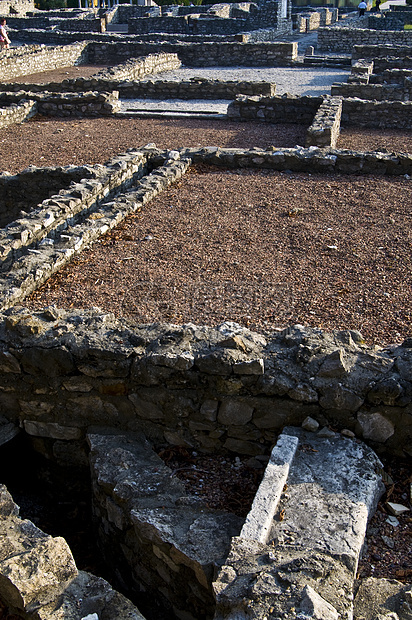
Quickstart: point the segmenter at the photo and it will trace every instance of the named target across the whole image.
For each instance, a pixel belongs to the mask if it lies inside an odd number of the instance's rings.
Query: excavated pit
[[[5,485],[20,509],[19,516],[32,522],[41,530],[54,537],[61,536],[66,540],[72,552],[78,569],[105,579],[131,600],[148,620],[165,620],[178,618],[164,593],[153,599],[153,592],[147,592],[147,583],[140,589],[135,583],[131,586],[119,573],[117,565],[109,560],[111,553],[103,553],[99,541],[99,524],[93,517],[92,488],[89,467],[63,466],[52,459],[52,442],[41,443],[42,454],[36,450],[36,440],[20,432],[15,438],[0,447],[0,483]],[[178,447],[163,447],[157,451],[170,471],[170,479],[181,480],[187,493],[207,509],[230,512],[244,518],[250,509],[256,491],[264,471],[265,458],[258,459],[204,455]],[[199,618],[212,618],[213,614],[199,611]],[[0,608],[0,618],[7,617]],[[49,459],[44,453],[49,449]]]

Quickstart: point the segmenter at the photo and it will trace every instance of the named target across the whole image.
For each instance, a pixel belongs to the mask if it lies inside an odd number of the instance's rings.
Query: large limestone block
[[[78,575],[56,600],[38,610],[32,620],[79,620],[88,617],[100,620],[146,620],[137,608],[125,597],[113,589],[107,581],[83,571],[79,571]]]
[[[30,612],[54,599],[77,574],[77,569],[70,550],[65,540],[59,537],[54,538],[45,534],[27,519],[23,521],[16,517],[12,517],[0,522],[0,590],[2,598],[6,605],[22,611]]]
[[[319,620],[352,619],[353,587],[359,555],[363,545],[368,520],[372,515],[384,486],[377,471],[381,464],[375,453],[362,443],[339,436],[325,437],[294,428],[286,428],[274,448],[268,468],[273,468],[274,462],[282,476],[273,477],[273,485],[266,484],[272,477],[265,475],[240,536],[232,539],[230,552],[213,586],[217,603],[216,620],[263,620],[269,617],[273,620],[295,620],[297,616]],[[267,520],[275,507],[276,511],[268,531]]]

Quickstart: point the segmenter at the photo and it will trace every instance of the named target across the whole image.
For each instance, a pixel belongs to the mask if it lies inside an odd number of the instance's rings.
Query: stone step
[[[316,55],[312,56],[305,56],[303,59],[303,64],[306,65],[328,67],[334,67],[351,66],[351,56],[319,56]]]
[[[180,119],[185,118],[196,119],[219,120],[227,120],[227,115],[225,114],[206,111],[202,112],[201,111],[191,112],[180,112],[164,110],[146,110],[128,109],[114,114],[118,118],[138,118],[171,119]]]
[[[365,538],[367,522],[374,512],[383,488],[378,469],[382,466],[374,452],[361,442],[330,433],[332,437],[323,437],[296,428],[286,428],[274,449],[266,472],[252,507],[239,537],[233,539],[229,556],[214,585],[217,602],[216,620],[237,620],[268,617],[293,620],[299,614],[325,620],[350,619],[353,615],[353,586],[359,558]]]

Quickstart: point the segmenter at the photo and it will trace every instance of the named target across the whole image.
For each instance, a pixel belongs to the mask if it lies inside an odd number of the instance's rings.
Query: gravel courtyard
[[[410,334],[412,275],[412,215],[411,182],[403,178],[353,177],[334,175],[315,175],[243,170],[229,171],[195,166],[182,180],[168,189],[96,244],[50,280],[28,300],[30,307],[39,308],[52,304],[68,307],[99,307],[139,323],[158,322],[212,324],[231,319],[260,332],[299,323],[329,329],[359,329],[368,342],[382,345],[402,340]]]

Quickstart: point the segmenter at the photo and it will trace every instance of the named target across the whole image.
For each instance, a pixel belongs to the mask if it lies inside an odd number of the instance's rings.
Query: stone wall
[[[371,74],[369,82],[373,84],[398,84],[402,86],[408,85],[407,78],[412,77],[412,66],[408,69],[385,69],[382,73],[376,74]]]
[[[412,31],[406,30],[402,32],[392,31],[380,31],[368,29],[335,27],[333,28],[319,28],[318,33],[317,50],[323,52],[344,52],[351,53],[353,45],[371,45],[375,46],[388,45],[412,46]]]
[[[307,147],[313,146],[324,147],[330,147],[335,148],[339,137],[342,111],[342,99],[337,97],[326,97],[318,109],[311,125],[307,131],[305,145]]]
[[[257,44],[251,43],[195,43],[191,44],[185,43],[142,43],[123,42],[102,44],[88,43],[89,62],[99,64],[109,57],[114,64],[123,62],[131,57],[144,56],[161,51],[164,52],[177,54],[182,63],[186,66],[266,66],[287,65],[297,58],[297,42],[288,43],[282,42]]]
[[[106,23],[104,18],[88,19],[81,20],[77,19],[63,19],[58,22],[56,26],[59,30],[73,32],[95,32],[100,33],[105,32],[106,28]]]
[[[248,29],[246,19],[230,18],[225,19],[208,17],[206,20],[196,16],[182,16],[180,17],[160,17],[138,18],[131,18],[128,23],[128,30],[129,34],[167,33],[172,34],[218,34],[222,35],[238,33]]]
[[[310,125],[322,101],[322,97],[317,97],[286,95],[271,97],[250,97],[241,95],[228,105],[227,115],[230,120],[238,120],[242,121],[257,120],[274,123],[294,123],[298,122],[305,125]]]
[[[59,192],[42,202],[23,217],[10,223],[6,228],[0,231],[1,245],[1,269],[3,273],[20,259],[24,262],[29,261],[26,266],[28,270],[26,275],[20,270],[19,282],[20,294],[16,290],[7,292],[7,285],[4,281],[2,293],[7,297],[17,295],[21,298],[22,290],[33,282],[33,273],[36,272],[36,278],[55,270],[55,263],[67,262],[75,251],[86,244],[88,239],[94,239],[105,232],[123,218],[127,209],[127,205],[117,211],[110,201],[119,191],[123,191],[137,182],[147,170],[147,157],[140,151],[130,153],[119,158],[115,158],[105,166],[93,168],[82,167],[66,172],[74,178],[83,177],[76,183],[72,183],[67,190],[60,188]],[[23,183],[25,178],[29,191],[34,181],[44,176],[44,184],[49,180],[53,188],[53,176],[65,176],[67,184],[67,175],[59,169],[32,169],[15,176],[5,176],[2,180],[8,199],[6,207],[11,210],[20,207],[20,197],[25,191]],[[105,200],[110,202],[96,220],[92,212],[98,208]],[[83,225],[80,237],[75,236],[76,225],[80,220]],[[70,224],[74,232],[70,235],[64,234],[60,238],[60,233],[64,232]],[[146,199],[151,194],[145,189]],[[30,255],[28,249],[37,250]],[[34,195],[40,198],[39,190]]]
[[[409,340],[391,351],[366,348],[359,332],[337,332],[332,336],[298,327],[264,337],[232,324],[223,324],[219,329],[190,326],[132,326],[98,311],[67,313],[53,308],[35,313],[20,308],[3,312],[0,324],[0,408],[10,420],[24,426],[29,434],[53,443],[50,449],[56,457],[65,439],[80,460],[84,436],[91,425],[101,424],[129,431],[141,430],[156,442],[184,445],[209,451],[225,451],[253,455],[260,454],[285,424],[300,424],[308,414],[322,423],[346,427],[391,453],[412,454],[411,347]],[[162,189],[182,176],[192,161],[232,168],[244,167],[313,172],[411,174],[412,155],[379,154],[310,148],[239,151],[219,148],[183,149],[178,153],[148,148],[117,157],[107,167],[97,166],[93,177],[71,185],[1,231],[2,273],[0,284],[3,309],[23,302],[23,298],[75,255],[159,193]]]
[[[74,92],[83,93],[89,91],[118,91],[120,99],[151,98],[168,99],[172,98],[187,99],[234,99],[238,94],[274,96],[277,85],[266,82],[230,81],[199,79],[193,78],[189,80],[175,81],[147,80],[135,82],[93,78],[79,78],[41,85],[25,84],[20,82],[15,84],[0,84],[0,91],[13,92],[41,93],[45,91],[52,92]]]
[[[266,42],[266,37],[272,37],[272,30],[263,30],[261,34],[264,43],[214,42],[187,43],[183,42],[174,43],[163,41],[142,43],[137,37],[129,37],[127,42],[124,36],[118,35],[91,33],[85,33],[81,35],[74,33],[64,33],[53,31],[42,31],[29,30],[19,32],[19,39],[31,41],[37,40],[51,44],[68,43],[77,39],[81,38],[83,46],[87,46],[87,61],[92,64],[99,64],[106,63],[108,58],[114,64],[124,63],[131,58],[159,53],[176,54],[185,66],[287,66],[297,59],[297,42]],[[256,37],[260,40],[259,30]]]
[[[405,86],[398,84],[375,84],[371,83],[367,84],[350,82],[352,83],[336,83],[331,86],[331,95],[349,98],[357,98],[365,100],[373,100],[381,102],[388,101],[406,101],[411,98],[412,90],[412,84],[406,84]],[[409,127],[408,121],[404,127]]]
[[[373,30],[396,31],[404,31],[404,25],[410,21],[401,15],[397,16],[388,12],[384,18],[382,15],[368,15],[368,28]]]
[[[38,111],[37,101],[21,99],[17,103],[13,103],[5,107],[0,107],[0,129],[16,123],[20,123],[34,116]]]
[[[65,540],[60,537],[53,537],[43,532],[30,521],[19,516],[19,509],[4,485],[0,485],[0,534],[2,542],[2,557],[0,572],[2,615],[17,618],[30,618],[40,620],[50,620],[60,618],[90,618],[121,618],[131,620],[146,620],[131,602],[113,589],[105,580],[83,571],[78,571],[71,551]]]
[[[410,55],[399,58],[389,57],[383,58],[381,57],[374,59],[374,73],[378,74],[382,73],[387,70],[391,70],[395,69],[402,70],[400,69],[411,70],[412,68],[412,49]]]
[[[276,85],[266,82],[229,81],[213,80],[206,80],[193,78],[189,80],[175,81],[157,81],[147,80],[143,82],[133,84],[119,87],[119,93],[120,97],[128,99],[139,98],[169,99],[173,98],[184,99],[234,99],[238,94],[275,96]]]
[[[210,509],[197,497],[186,491],[184,485],[165,464],[143,437],[132,434],[102,434],[92,433],[88,435],[93,495],[93,513],[98,526],[98,537],[102,552],[109,566],[115,566],[118,579],[132,592],[144,591],[154,618],[159,617],[154,610],[161,604],[163,613],[159,616],[195,620],[214,617],[215,602],[212,589],[212,579],[229,552],[231,536],[238,535],[243,524],[243,519],[227,512]]]
[[[116,90],[117,86],[126,81],[140,80],[147,75],[170,70],[178,69],[181,64],[176,54],[171,54],[159,53],[157,54],[152,54],[142,58],[134,58],[115,66],[106,68],[98,72],[90,78],[80,78],[68,80],[62,82],[43,84],[19,83],[4,83],[0,85],[0,89],[4,91],[11,91],[24,90],[41,93],[45,91],[54,92],[68,91],[71,92],[83,92],[93,90],[111,91]]]
[[[300,425],[308,415],[323,425],[349,429],[379,450],[405,457],[412,454],[412,356],[411,339],[389,350],[367,347],[358,331],[337,331],[332,334],[300,326],[290,327],[279,333],[262,336],[232,323],[224,323],[216,328],[191,325],[158,325],[136,326],[97,310],[68,312],[54,308],[34,312],[19,307],[0,316],[0,403],[4,415],[36,439],[36,448],[51,458],[87,462],[84,439],[87,431],[97,425],[122,431],[142,431],[157,445],[177,445],[208,452],[223,452],[255,456],[267,452],[280,430],[287,424]]]
[[[1,79],[5,80],[33,73],[40,72],[73,65],[78,64],[85,60],[85,53],[87,43],[84,42],[68,45],[53,47],[48,47],[44,45],[34,45],[17,48],[12,48],[8,50],[3,50],[0,56],[0,67]]]
[[[0,226],[3,227],[20,217],[23,209],[25,215],[34,209],[39,203],[62,190],[67,189],[72,182],[77,183],[84,179],[92,178],[97,175],[92,168],[71,166],[52,168],[39,168],[31,167],[22,172],[15,175],[10,175],[4,172],[0,174]]]
[[[120,64],[104,69],[97,73],[95,77],[105,80],[138,80],[149,74],[154,74],[166,71],[170,71],[180,68],[181,63],[176,53],[157,53],[155,54],[150,54],[144,57],[130,59]]]
[[[273,123],[282,122],[295,122],[298,118],[301,124],[311,124],[324,98],[310,97],[297,97],[289,95],[270,97],[249,97],[241,95],[228,105],[227,115],[232,120],[256,120]],[[412,125],[412,101],[371,101],[354,98],[343,98],[342,123],[346,126],[379,127],[389,127],[401,129],[410,129]],[[347,93],[360,92],[364,89],[378,90],[384,88],[378,85],[346,84],[332,85],[332,96],[343,96]],[[396,91],[396,86],[392,87]]]
[[[120,104],[117,91],[111,92],[97,92],[69,93],[45,93],[18,91],[16,93],[10,92],[0,92],[0,106],[5,103],[8,104],[17,103],[24,99],[29,99],[37,103],[37,112],[45,116],[71,117],[110,116],[120,110]]]
[[[105,167],[98,167],[95,178],[83,180],[54,196],[44,201],[28,214],[10,223],[7,228],[0,231],[0,245],[3,276],[0,280],[0,290],[3,310],[23,301],[25,296],[34,290],[78,253],[120,222],[127,215],[133,212],[155,196],[166,186],[182,176],[192,161],[232,168],[247,167],[259,169],[290,170],[305,172],[352,173],[401,175],[411,173],[412,156],[407,154],[357,153],[346,151],[320,149],[312,146],[308,148],[256,150],[248,151],[216,148],[186,149],[169,153],[150,148],[131,152],[114,160]],[[148,168],[155,170],[142,178]],[[121,194],[128,188],[127,194]]]
[[[412,101],[394,101],[390,102],[384,101],[365,101],[355,98],[346,98],[343,100],[342,121],[342,126],[354,126],[376,128],[381,127],[399,129],[412,129]]]
[[[367,59],[373,60],[377,63],[380,59],[383,62],[387,61],[396,63],[397,67],[399,62],[402,62],[403,57],[412,57],[412,43],[399,45],[393,44],[387,43],[367,45],[362,43],[354,45],[352,51],[352,60]]]

